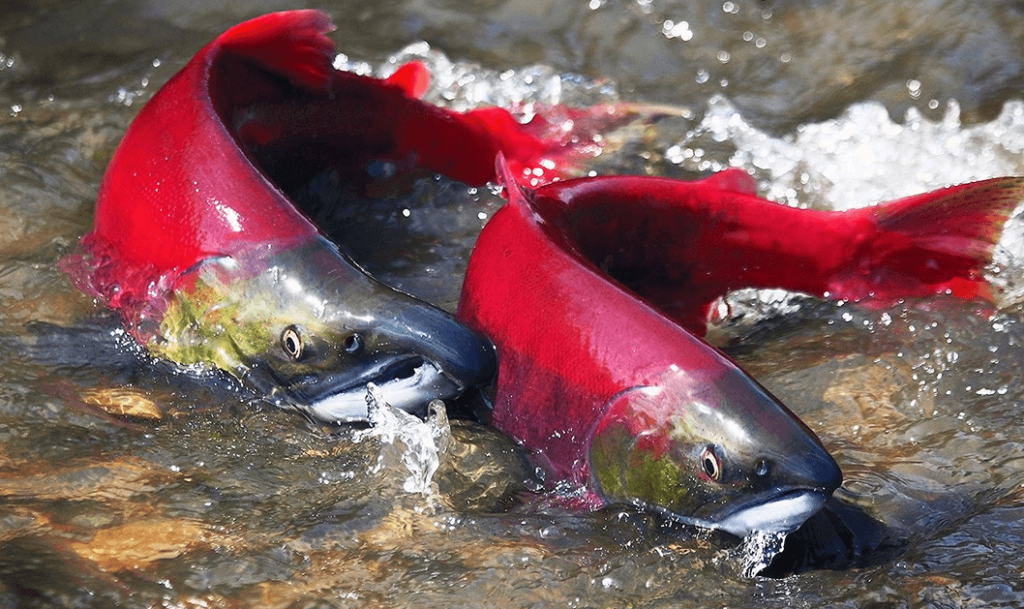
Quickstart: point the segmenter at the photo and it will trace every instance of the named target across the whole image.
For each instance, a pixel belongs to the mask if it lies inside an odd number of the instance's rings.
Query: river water
[[[1001,290],[997,305],[936,297],[879,310],[774,292],[736,293],[723,304],[715,339],[815,429],[844,470],[846,482],[825,511],[788,539],[770,567],[758,570],[756,544],[685,528],[621,506],[587,514],[541,486],[524,454],[502,436],[470,421],[393,422],[374,429],[329,429],[247,399],[215,378],[199,378],[137,356],[106,312],[73,288],[56,264],[91,226],[95,193],[105,165],[139,106],[202,46],[232,24],[266,11],[307,6],[266,0],[221,3],[51,0],[0,6],[0,603],[0,607],[593,607],[1024,607],[1024,429],[1022,425],[1024,227],[1011,221],[990,274]],[[702,3],[660,0],[414,0],[383,3],[322,2],[336,20],[341,66],[386,74],[396,57],[425,56],[437,73],[430,100],[459,107],[478,104],[585,103],[616,100],[673,106],[673,116],[619,130],[592,170],[692,178],[735,164],[753,171],[764,195],[784,203],[825,208],[854,207],[972,179],[1024,174],[1024,9],[1019,1],[913,0],[736,0]],[[339,238],[379,276],[451,309],[474,237],[500,203],[490,192],[427,179],[402,198],[365,201],[342,210]]]

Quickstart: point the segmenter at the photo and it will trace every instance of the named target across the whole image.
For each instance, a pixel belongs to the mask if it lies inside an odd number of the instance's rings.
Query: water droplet
[[[915,79],[907,80],[906,86],[910,95],[914,99],[920,98],[921,93],[921,82]]]
[[[667,19],[662,24],[662,33],[668,38],[678,38],[684,41],[690,41],[693,37],[693,33],[687,21],[681,21],[677,23],[672,20]]]

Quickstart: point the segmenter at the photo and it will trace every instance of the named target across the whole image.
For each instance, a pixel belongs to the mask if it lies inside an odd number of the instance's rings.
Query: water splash
[[[666,157],[680,164],[702,157],[706,167],[694,167],[702,171],[716,168],[711,165],[746,167],[756,172],[771,199],[792,205],[847,209],[931,190],[947,185],[1006,175],[1024,175],[1024,101],[1009,101],[996,121],[967,127],[961,123],[959,105],[950,101],[942,121],[931,121],[912,108],[901,123],[893,121],[883,105],[876,102],[855,103],[834,119],[801,125],[795,133],[778,136],[760,130],[747,122],[727,98],[717,94],[709,100],[707,111],[700,125],[666,152]],[[710,143],[729,144],[717,158],[709,158]],[[704,155],[691,154],[699,149]]]
[[[773,558],[783,551],[787,533],[777,532],[766,532],[756,531],[745,537],[735,551],[742,565],[744,577],[751,578],[756,576],[769,566]]]
[[[371,437],[375,438],[381,443],[376,462],[370,468],[370,473],[377,474],[383,471],[398,471],[402,466],[408,474],[403,483],[403,488],[406,492],[433,496],[433,477],[451,441],[451,431],[443,401],[435,400],[428,405],[428,417],[424,420],[392,406],[385,401],[383,394],[377,386],[370,382],[367,388],[368,417],[371,428],[355,434],[355,441],[360,442]]]
[[[586,106],[618,101],[618,91],[608,79],[590,80],[574,74],[561,74],[547,65],[534,65],[500,71],[487,69],[476,63],[467,61],[454,61],[425,42],[417,42],[404,47],[377,69],[365,62],[352,61],[343,54],[336,57],[334,63],[336,69],[384,78],[388,77],[404,64],[414,61],[422,62],[431,73],[431,83],[423,98],[430,103],[462,111],[486,105],[500,106],[511,110],[523,120],[529,120],[536,105],[549,106],[559,104]]]

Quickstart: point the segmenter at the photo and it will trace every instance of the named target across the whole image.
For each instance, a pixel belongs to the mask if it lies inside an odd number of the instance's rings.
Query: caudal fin
[[[990,263],[993,250],[1001,235],[1003,225],[1024,198],[1024,177],[1007,177],[975,182],[906,198],[853,212],[863,214],[874,223],[877,230],[873,237],[865,242],[850,265],[831,279],[829,294],[831,298],[866,299],[883,304],[902,298],[948,293],[963,298],[981,297],[991,299],[991,289],[984,276],[985,267]]]
[[[266,70],[286,78],[295,86],[315,91],[326,91],[334,73],[332,64],[335,48],[334,43],[324,35],[335,28],[329,16],[317,10],[297,10],[269,14],[244,22],[229,29],[216,40],[223,48],[255,62]]]

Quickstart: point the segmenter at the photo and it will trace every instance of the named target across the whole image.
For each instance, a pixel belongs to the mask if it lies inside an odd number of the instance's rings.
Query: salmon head
[[[321,420],[340,422],[366,420],[366,388],[369,382],[377,385],[390,405],[417,413],[433,398],[452,398],[491,379],[495,366],[493,349],[487,341],[454,320],[448,313],[373,280],[322,237],[306,243],[281,250],[257,250],[234,256],[207,258],[179,278],[176,289],[150,304],[156,326],[149,330],[147,345],[151,353],[185,365],[211,365],[229,372],[263,399],[283,407],[300,409]]]
[[[738,369],[724,362],[712,375],[694,374],[669,367],[653,385],[631,388],[614,397],[603,412],[590,439],[587,458],[593,485],[606,501],[644,506],[690,524],[743,536],[755,531],[791,532],[821,508],[826,498],[841,484],[841,473],[835,462],[811,431],[765,390]]]

